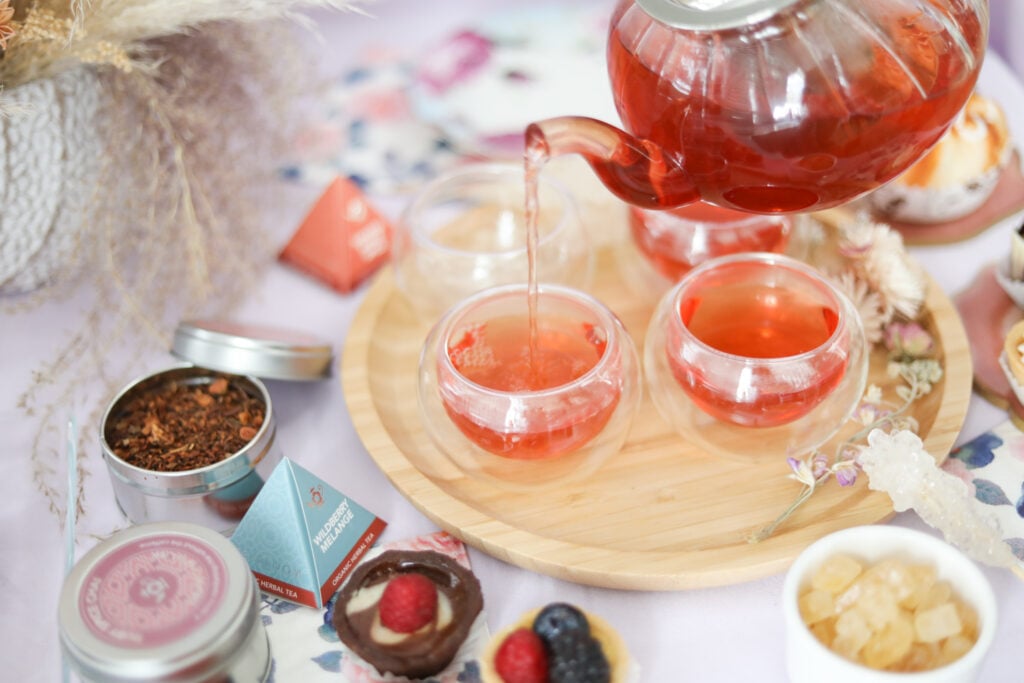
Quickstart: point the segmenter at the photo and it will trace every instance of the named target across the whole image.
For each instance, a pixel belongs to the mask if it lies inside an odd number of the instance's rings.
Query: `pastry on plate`
[[[1010,254],[999,263],[995,271],[996,280],[1018,307],[1024,309],[1024,222],[1011,233]]]
[[[638,668],[631,658],[623,640],[616,630],[603,619],[566,603],[551,603],[543,608],[530,611],[491,639],[480,660],[482,683],[559,683],[563,681],[585,681],[589,683],[632,683],[638,680]]]
[[[482,609],[483,601],[479,582],[471,571],[446,555],[432,551],[389,550],[359,565],[339,591],[334,604],[333,624],[341,641],[351,650],[381,673],[417,679],[427,678],[443,671],[454,658]]]
[[[1024,319],[1011,327],[1005,336],[1003,348],[999,361],[1010,385],[1020,401],[1024,405]]]
[[[1012,145],[1005,113],[996,102],[974,93],[950,128],[931,150],[901,175],[869,195],[869,201],[878,213],[890,220],[924,224],[945,222],[964,217],[979,208],[992,194],[1000,176],[1012,156]]]

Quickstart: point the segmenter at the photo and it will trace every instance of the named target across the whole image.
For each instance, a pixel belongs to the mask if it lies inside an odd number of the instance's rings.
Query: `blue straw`
[[[67,472],[67,495],[65,525],[65,577],[71,571],[75,561],[75,549],[78,479],[77,456],[77,428],[75,418],[71,417],[68,422],[66,438]],[[62,658],[62,680],[66,683],[70,680],[70,674],[67,658]]]

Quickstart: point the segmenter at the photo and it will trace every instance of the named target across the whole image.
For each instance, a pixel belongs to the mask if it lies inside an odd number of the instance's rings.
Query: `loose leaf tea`
[[[115,454],[127,463],[144,469],[169,472],[197,469],[223,460],[241,449],[256,436],[265,416],[263,400],[250,395],[225,377],[217,376],[210,383],[196,384],[172,380],[126,397],[121,403],[120,410],[107,428],[107,440]]]

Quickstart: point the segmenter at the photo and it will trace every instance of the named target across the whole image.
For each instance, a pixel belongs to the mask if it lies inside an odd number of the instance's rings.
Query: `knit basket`
[[[85,216],[91,202],[102,148],[95,123],[100,101],[100,84],[94,73],[86,68],[77,68],[52,78],[36,80],[0,93],[0,109],[10,113],[0,119],[0,295],[27,292],[53,281],[74,262],[74,255],[85,228]]]

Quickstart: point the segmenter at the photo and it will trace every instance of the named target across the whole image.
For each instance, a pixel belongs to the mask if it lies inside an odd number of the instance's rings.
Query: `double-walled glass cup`
[[[641,389],[639,361],[633,342],[617,317],[601,303],[581,290],[542,284],[536,297],[536,332],[530,333],[528,289],[524,284],[484,290],[457,305],[431,330],[420,358],[419,401],[424,424],[438,449],[464,474],[510,486],[539,486],[587,476],[621,448],[639,404]]]
[[[789,257],[775,254],[740,254],[711,260],[690,272],[662,298],[649,325],[644,351],[645,377],[657,410],[683,437],[709,453],[744,458],[773,457],[804,454],[825,442],[839,430],[862,396],[867,376],[869,350],[858,313],[849,299],[815,268]]]
[[[783,252],[788,244],[793,218],[779,214],[753,215],[700,202],[696,202],[676,209],[659,211],[630,207],[630,229],[633,242],[639,251],[655,271],[670,282],[676,282],[694,267],[716,257],[747,252]]]
[[[430,181],[413,199],[399,218],[392,254],[396,284],[421,319],[432,324],[452,305],[481,290],[496,286],[525,282],[528,276],[527,235],[525,216],[525,172],[521,164],[479,163],[459,167]],[[539,215],[536,260],[538,280],[583,289],[590,285],[593,257],[577,205],[569,190],[554,180],[541,174],[538,180]]]

